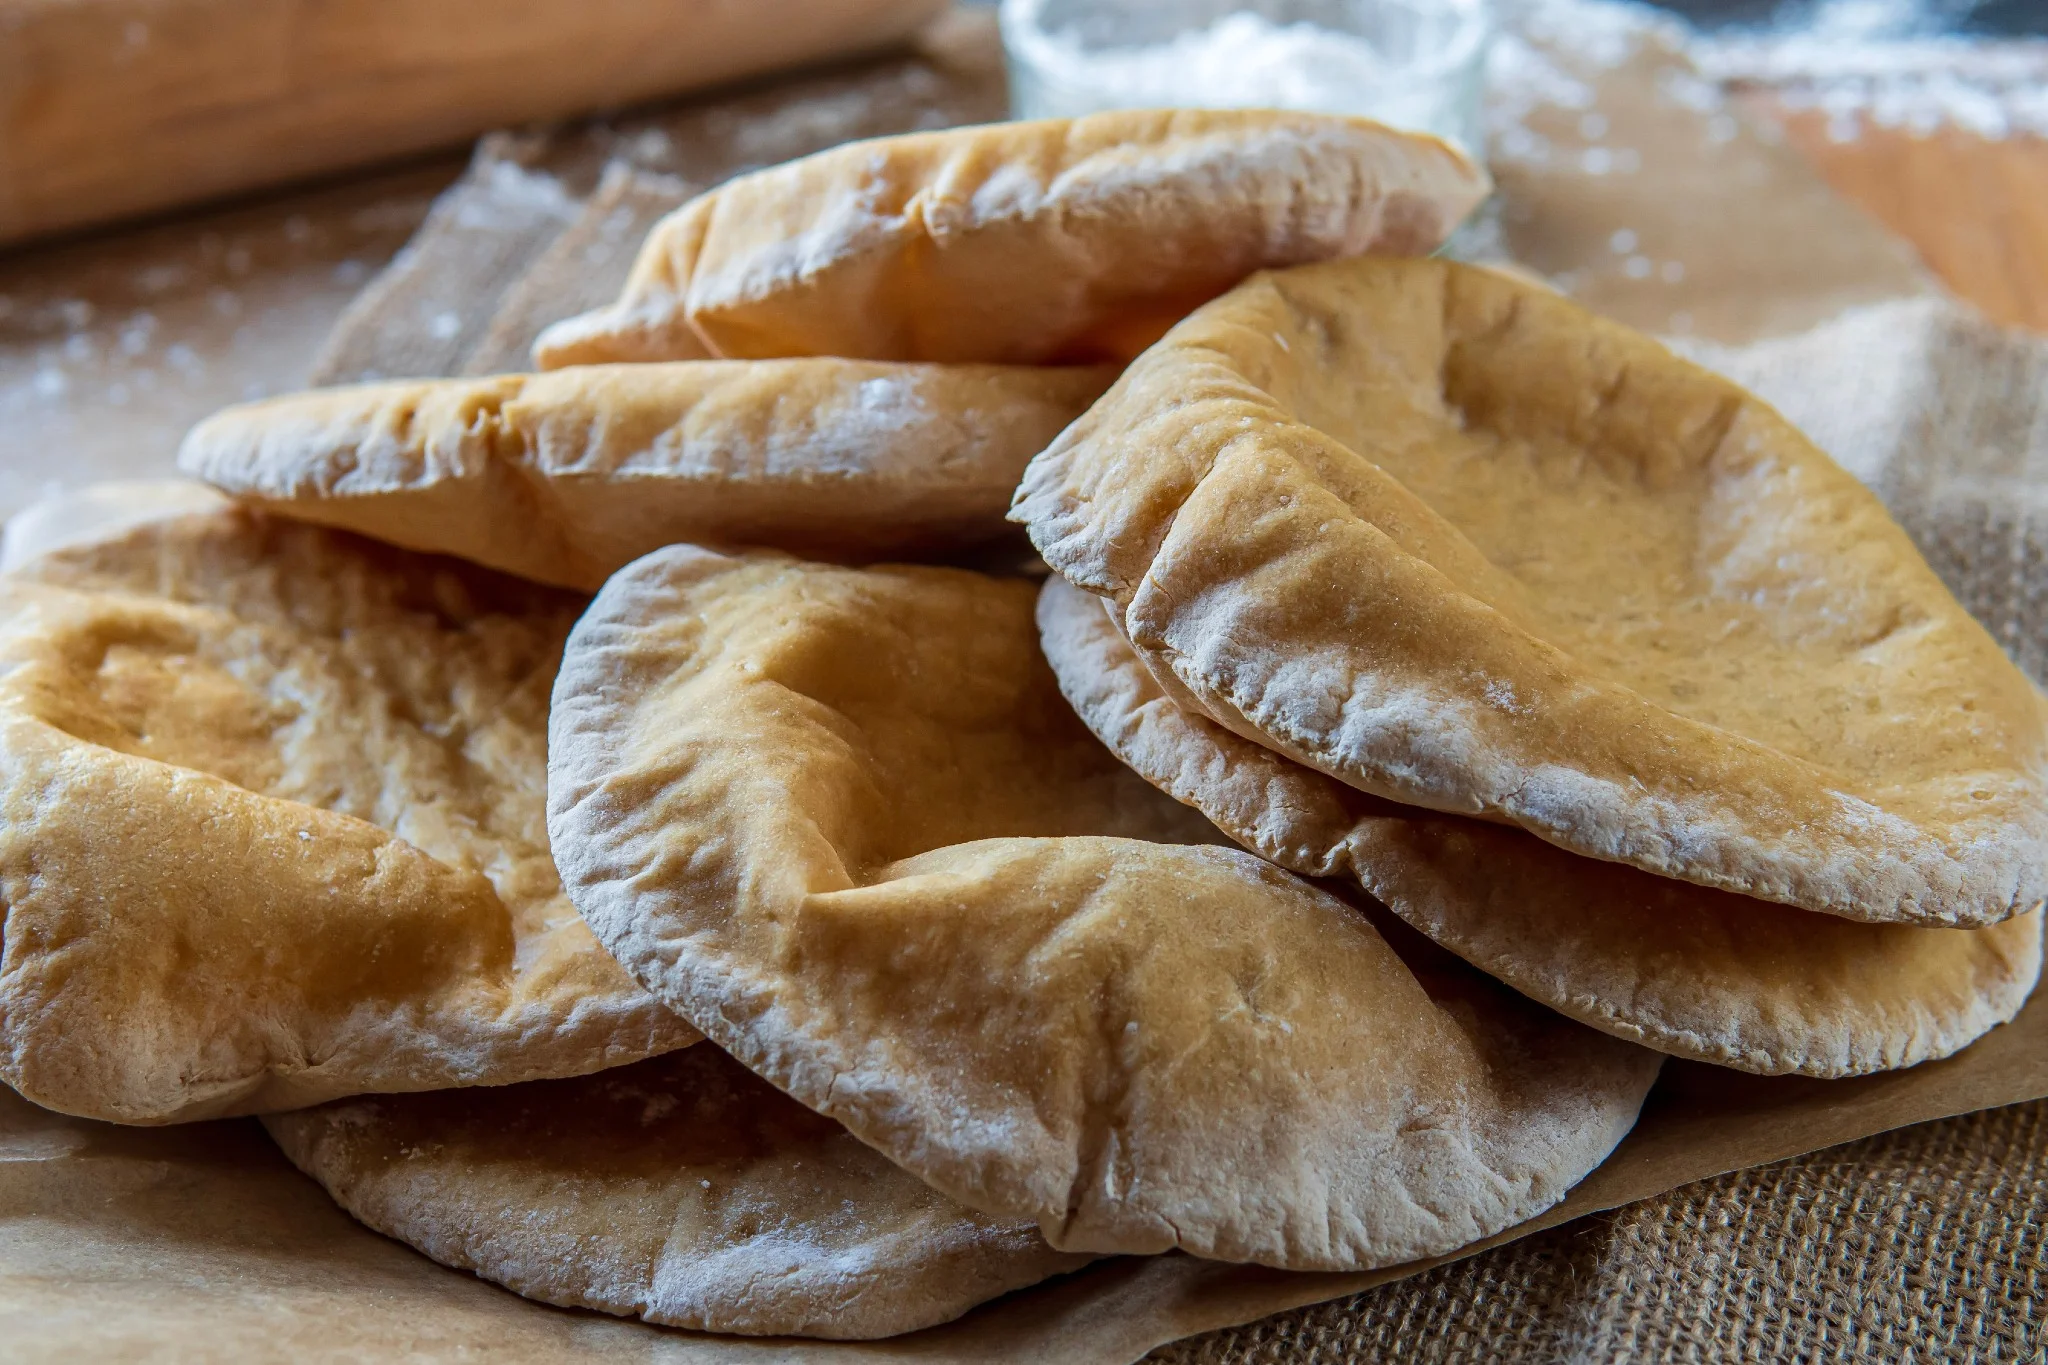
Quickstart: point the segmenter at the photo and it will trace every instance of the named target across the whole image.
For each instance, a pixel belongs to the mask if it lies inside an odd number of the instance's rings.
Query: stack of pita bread
[[[1553,1205],[1630,1129],[1666,1053],[1759,1072],[1847,1076],[1948,1055],[2015,1014],[2038,978],[2048,830],[2048,712],[1866,492],[1756,398],[1529,284],[1427,257],[1488,188],[1448,147],[1358,120],[1286,113],[1177,111],[979,128],[856,144],[727,183],[658,225],[618,303],[546,333],[536,374],[331,389],[227,410],[188,436],[182,466],[209,485],[101,492],[17,520],[0,580],[0,1079],[52,1109],[140,1125],[257,1112],[288,1156],[368,1225],[535,1298],[713,1331],[869,1338],[914,1329],[1102,1256],[1171,1252],[1293,1269],[1368,1269],[1452,1252]]]

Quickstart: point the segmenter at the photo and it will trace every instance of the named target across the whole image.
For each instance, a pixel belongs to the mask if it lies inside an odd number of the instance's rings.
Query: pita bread
[[[425,1089],[576,1074],[643,1058],[694,1041],[696,1033],[635,986],[593,939],[561,892],[544,835],[546,690],[579,599],[487,573],[248,513],[220,510],[146,524],[31,559],[0,582],[0,1080],[46,1108],[122,1123],[159,1123],[312,1104],[355,1092]]]
[[[0,573],[9,572],[65,547],[111,538],[125,529],[187,513],[216,513],[232,505],[219,492],[186,479],[108,481],[92,484],[30,504],[0,524]]]
[[[899,557],[976,545],[1009,530],[1002,518],[1024,465],[1097,397],[1114,376],[1105,369],[915,366],[814,359],[590,367],[544,375],[374,384],[318,391],[230,408],[194,428],[181,449],[181,468],[259,506],[420,550],[452,554],[536,580],[594,590],[612,572],[652,549],[686,539],[764,545],[830,558]]]
[[[727,182],[669,215],[650,232],[618,303],[545,330],[534,348],[541,369],[598,362],[831,355],[882,360],[1038,364],[1129,360],[1192,308],[1259,269],[1367,252],[1424,254],[1438,246],[1490,188],[1485,174],[1447,144],[1359,119],[1292,111],[1116,111],[1078,119],[996,124],[852,143]]]
[[[1400,802],[1517,825],[1570,851],[1721,889],[1859,920],[1981,926],[2038,906],[2048,885],[2047,728],[2038,694],[1950,595],[1874,497],[1759,400],[1639,335],[1496,273],[1438,261],[1360,260],[1264,275],[1187,319],[1028,470],[1014,513],[1056,572],[1116,603],[1127,638],[1181,706],[1362,790]]]
[[[2042,915],[2035,913],[1980,930],[1861,924],[1742,897],[1566,853],[1517,829],[1386,803],[1177,708],[1122,638],[1103,602],[1055,577],[1040,594],[1039,619],[1045,651],[1069,701],[1092,731],[1139,774],[1193,806],[1252,849],[1305,876],[1352,878],[1404,920],[1483,970],[1565,1015],[1661,1051],[1753,1072],[1838,1077],[1908,1066],[1953,1053],[2018,1013],[2040,976]]]
[[[789,1100],[713,1047],[700,1046],[591,1076],[502,1087],[358,1098],[264,1120],[286,1155],[359,1220],[447,1265],[475,1272],[530,1298],[707,1331],[858,1339],[891,1335],[950,1320],[980,1302],[1084,1265],[1092,1258],[1052,1250],[1029,1223],[995,1220],[963,1208],[895,1167],[835,1123]]]
[[[576,905],[628,969],[746,1065],[953,1198],[996,1216],[1034,1219],[1054,1247],[1107,1253],[1167,1251],[1296,1268],[1355,1268],[1401,1262],[1459,1247],[1544,1209],[1602,1159],[1632,1123],[1657,1066],[1653,1055],[1545,1013],[1460,967],[1449,975],[1411,970],[1357,910],[1244,852],[1150,839],[1214,836],[1212,828],[1123,769],[1074,719],[1036,648],[1032,584],[943,569],[849,570],[676,546],[630,565],[601,592],[566,648],[551,720],[551,830]]]

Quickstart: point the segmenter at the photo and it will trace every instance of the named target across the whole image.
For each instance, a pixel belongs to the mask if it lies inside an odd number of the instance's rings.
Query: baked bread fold
[[[539,368],[606,362],[831,355],[881,360],[1036,364],[1128,361],[1188,311],[1258,269],[1369,252],[1424,254],[1436,248],[1490,189],[1485,173],[1444,142],[1355,118],[1278,110],[1111,111],[1082,118],[992,124],[852,143],[729,181],[681,207],[651,230],[617,303],[548,328],[534,346]]]
[[[1178,705],[1360,790],[1403,803],[1515,825],[1572,852],[1807,910],[1874,922],[1980,927],[2038,907],[2048,886],[2048,729],[2040,696],[1949,593],[1874,496],[1761,401],[1646,338],[1506,275],[1447,262],[1364,258],[1262,275],[1187,318],[1029,468],[1013,511],[1057,573],[1114,603],[1124,635]]]
[[[549,374],[390,382],[312,391],[228,408],[194,427],[179,452],[182,471],[268,511],[361,533],[418,551],[449,554],[540,581],[589,590],[638,556],[678,540],[763,545],[826,558],[902,558],[974,548],[1009,531],[1003,517],[1024,465],[1106,388],[1114,372],[1087,368],[911,365],[808,359],[583,367]]]
[[[302,1106],[364,1091],[408,1091],[573,1075],[640,1059],[696,1041],[697,1032],[636,986],[592,937],[562,893],[544,832],[546,707],[557,658],[581,599],[513,579],[249,512],[216,509],[133,526],[31,557],[0,579],[0,1077],[41,1106],[88,1117],[144,1125]]]
[[[1052,1250],[1029,1223],[991,1219],[962,1207],[893,1166],[838,1125],[787,1098],[706,1044],[581,1078],[399,1096],[366,1096],[265,1118],[265,1125],[290,1159],[359,1220],[444,1264],[475,1272],[530,1298],[709,1332],[856,1339],[886,1336],[949,1320],[983,1301],[1084,1265],[1092,1258]]]
[[[1361,792],[1176,706],[1122,638],[1105,602],[1053,577],[1043,588],[1038,609],[1043,645],[1063,691],[1089,728],[1135,771],[1208,817],[1245,846],[1304,876],[1350,879],[1426,936],[1530,997],[1581,1022],[1667,1053],[1753,1072],[1835,1078],[1909,1066],[1954,1053],[2020,1011],[2041,971],[2042,915],[2037,912],[1978,930],[1858,923],[1698,886],[1571,854],[1512,827],[1403,806]]]
[[[570,896],[627,970],[744,1064],[951,1197],[994,1216],[1032,1219],[1056,1248],[1103,1253],[1168,1251],[1295,1268],[1357,1268],[1412,1260],[1464,1245],[1547,1207],[1603,1158],[1632,1123],[1658,1065],[1654,1055],[1552,1015],[1428,948],[1404,959],[1357,908],[1219,840],[1212,827],[1126,770],[1075,720],[1037,649],[1032,584],[949,569],[847,569],[677,545],[639,560],[608,583],[571,637],[555,693],[550,742],[550,827]]]

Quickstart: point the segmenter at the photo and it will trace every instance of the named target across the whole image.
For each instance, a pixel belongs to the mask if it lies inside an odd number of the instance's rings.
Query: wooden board
[[[1998,322],[2048,331],[2048,138],[2018,137],[1994,141],[1950,129],[1922,137],[1891,129],[1867,128],[1853,141],[1832,140],[1825,116],[1802,111],[1783,118],[1789,138],[1836,189],[1907,240],[1948,287]]]
[[[168,475],[183,431],[221,405],[302,387],[310,364],[344,308],[414,234],[437,194],[462,170],[462,160],[445,160],[147,226],[0,255],[0,520],[49,492],[97,480]]]
[[[775,69],[889,45],[932,16],[945,0],[0,0],[0,243],[40,235],[465,141],[485,129],[628,104]]]

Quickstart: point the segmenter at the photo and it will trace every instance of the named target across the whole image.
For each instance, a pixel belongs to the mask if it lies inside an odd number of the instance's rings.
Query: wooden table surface
[[[2048,331],[2048,139],[2029,136],[1992,141],[1949,129],[1921,138],[1896,130],[1865,128],[1855,141],[1832,141],[1824,115],[1801,112],[1782,118],[1790,138],[1836,189],[1912,243],[1927,264],[1950,288],[1999,322]]]

